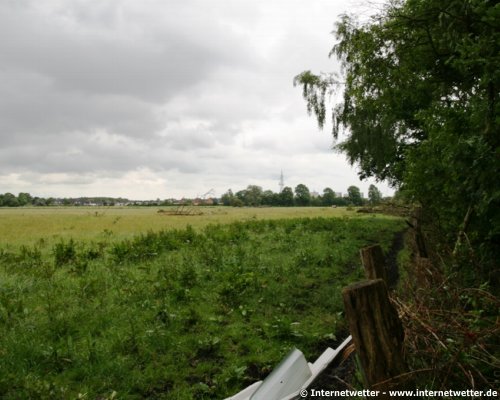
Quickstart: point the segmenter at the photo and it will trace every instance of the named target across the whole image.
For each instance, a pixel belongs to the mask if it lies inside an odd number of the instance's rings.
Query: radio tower
[[[279,185],[280,189],[280,194],[283,190],[284,186],[284,180],[283,171],[281,170]]]

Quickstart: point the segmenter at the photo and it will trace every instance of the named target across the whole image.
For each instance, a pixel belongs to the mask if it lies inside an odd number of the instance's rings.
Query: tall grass
[[[358,254],[359,247],[379,241],[387,248],[394,233],[402,228],[400,220],[376,218],[355,219],[313,218],[241,222],[225,225],[210,225],[200,231],[192,228],[147,233],[121,241],[98,241],[89,243],[66,239],[56,243],[48,254],[42,254],[36,246],[0,253],[0,397],[7,399],[123,398],[128,399],[157,398],[173,399],[222,398],[265,376],[292,346],[298,347],[313,359],[327,346],[335,344],[346,329],[342,311],[340,288],[361,276]]]
[[[14,248],[24,245],[37,245],[41,248],[51,248],[54,244],[62,239],[67,240],[71,238],[78,241],[113,240],[120,240],[133,237],[141,232],[166,230],[171,229],[183,229],[190,225],[199,230],[210,224],[222,224],[245,220],[276,219],[310,217],[355,216],[355,211],[350,211],[345,208],[303,207],[280,208],[276,207],[248,208],[221,207],[197,207],[196,211],[201,215],[180,216],[157,212],[161,211],[173,211],[176,207],[144,207],[140,208],[130,207],[65,207],[7,208],[0,208],[0,248]]]

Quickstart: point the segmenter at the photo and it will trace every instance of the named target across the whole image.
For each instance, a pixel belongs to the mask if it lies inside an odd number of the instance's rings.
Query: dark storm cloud
[[[136,14],[121,12],[120,3],[112,2],[116,7],[101,16],[102,21],[96,25],[88,22],[89,18],[82,18],[83,11],[99,5],[97,1],[70,7],[78,3],[69,1],[63,10],[54,7],[52,14],[45,12],[42,5],[51,2],[38,1],[23,9],[3,5],[0,14],[0,48],[2,54],[2,67],[7,70],[26,71],[39,74],[48,79],[52,89],[94,94],[111,94],[138,97],[147,101],[160,102],[177,92],[204,79],[209,71],[226,57],[224,47],[218,48],[190,34],[190,29],[177,30],[166,20],[161,26],[157,26],[158,32],[148,32],[149,22],[146,18],[136,20]],[[112,22],[120,17],[121,23]],[[168,10],[162,10],[169,16]]]
[[[212,0],[140,0],[2,0],[0,7],[0,191],[38,191],[47,195],[77,195],[106,193],[136,197],[141,190],[141,198],[194,195],[204,186],[218,187],[218,191],[254,183],[265,185],[285,167],[289,176],[304,176],[303,180],[324,180],[348,169],[330,154],[331,141],[327,133],[318,134],[314,121],[307,117],[299,89],[291,87],[293,76],[304,69],[329,70],[334,68],[326,56],[331,46],[330,32],[336,15],[341,12],[340,3],[329,0]]]
[[[181,30],[168,20],[176,18],[171,7],[157,7],[167,17],[163,25],[157,21],[151,32],[149,18],[154,21],[155,9],[149,10],[147,15],[133,14],[134,10],[123,10],[119,2],[60,2],[28,2],[25,7],[10,3],[0,3],[0,90],[4,95],[0,101],[0,134],[5,144],[12,134],[24,137],[74,131],[90,131],[101,128],[116,133],[131,135],[147,135],[161,129],[155,117],[155,108],[173,96],[204,80],[218,64],[228,62],[237,62],[240,51],[235,47],[229,52],[225,46],[216,47],[212,41],[224,33],[220,29],[211,30],[216,36],[207,41],[195,35],[186,27]],[[50,13],[42,7],[49,4]]]
[[[206,79],[214,69],[223,64],[238,64],[247,56],[233,44],[238,39],[229,37],[222,25],[205,20],[202,13],[194,13],[194,2],[179,4],[160,2],[144,2],[143,7],[135,8],[133,2],[108,2],[52,1],[0,3],[0,89],[0,138],[2,142],[0,166],[4,172],[33,168],[39,172],[82,172],[94,170],[125,170],[151,164],[156,168],[173,168],[193,171],[186,158],[178,155],[176,150],[211,145],[206,139],[208,132],[201,132],[190,122],[175,127],[175,119],[186,121],[189,117],[164,115],[159,111],[162,104]],[[157,154],[162,145],[167,153]],[[174,120],[174,128],[165,118]],[[185,22],[194,22],[194,26],[187,26]],[[220,45],[225,35],[225,45]],[[210,37],[202,32],[209,31]]]
[[[33,74],[12,72],[0,77],[0,90],[5,96],[0,97],[0,134],[4,143],[43,140],[48,135],[60,134],[64,135],[74,131],[91,131],[102,128],[128,135],[139,135],[156,130],[160,127],[160,123],[155,119],[154,107],[138,98],[115,95],[82,94],[73,92],[67,93],[55,90],[45,77]]]

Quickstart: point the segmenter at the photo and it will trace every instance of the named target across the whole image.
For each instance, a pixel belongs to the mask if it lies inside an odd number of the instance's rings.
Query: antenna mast
[[[280,189],[280,194],[283,190],[284,186],[284,180],[283,171],[281,170],[279,185]]]

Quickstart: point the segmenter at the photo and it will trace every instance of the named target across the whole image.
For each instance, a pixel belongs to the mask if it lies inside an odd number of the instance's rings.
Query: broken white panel
[[[352,337],[348,336],[337,349],[327,348],[313,364],[307,362],[302,352],[297,349],[293,349],[271,373],[265,380],[256,382],[237,394],[225,400],[290,400],[300,398],[300,390],[307,388],[352,341]]]
[[[271,373],[250,397],[250,400],[260,400],[281,399],[286,396],[297,391],[311,378],[312,374],[310,367],[302,352],[297,349],[293,349]]]

